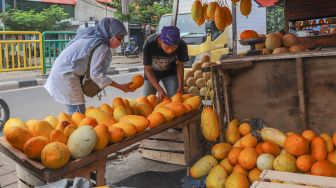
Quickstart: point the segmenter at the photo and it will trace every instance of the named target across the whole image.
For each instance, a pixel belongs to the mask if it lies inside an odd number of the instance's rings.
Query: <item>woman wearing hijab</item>
[[[144,95],[147,96],[151,94],[156,94],[158,91],[158,97],[160,101],[164,98],[171,97],[177,93],[182,93],[183,91],[184,62],[188,61],[189,59],[186,43],[180,39],[180,32],[178,28],[174,26],[164,26],[162,29],[160,34],[154,34],[148,37],[144,44],[143,51],[143,59],[145,75],[144,90]],[[165,92],[158,82],[162,81],[166,91]]]
[[[47,81],[45,87],[51,96],[59,103],[65,104],[68,114],[72,114],[75,112],[85,113],[85,101],[80,78],[85,75],[88,68],[88,63],[90,63],[90,79],[102,89],[108,86],[111,86],[119,89],[125,92],[131,91],[128,86],[131,83],[125,84],[119,84],[110,79],[107,75],[112,57],[110,48],[118,48],[127,32],[122,22],[114,18],[104,18],[95,26],[86,28],[78,32],[75,38],[67,44],[67,46],[61,53],[54,63]],[[92,51],[92,56],[90,62],[90,55]]]

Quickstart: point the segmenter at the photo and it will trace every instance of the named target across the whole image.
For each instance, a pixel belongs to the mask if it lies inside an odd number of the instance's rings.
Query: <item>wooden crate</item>
[[[261,180],[257,181],[252,184],[251,188],[336,188],[336,180],[335,178],[319,176],[308,175],[304,174],[292,173],[275,171],[269,170],[264,170],[260,176]],[[278,182],[280,183],[275,183]]]
[[[190,122],[188,126],[181,125],[177,127],[183,127],[181,132],[171,129],[167,131],[158,134],[143,140],[140,143],[140,152],[142,153],[142,157],[149,159],[163,162],[167,163],[180,165],[189,166],[203,154],[203,141],[200,128],[200,117],[198,116],[194,121]]]
[[[160,133],[154,136],[144,140],[140,142],[140,151],[142,155],[142,157],[149,159],[168,163],[182,165],[186,165],[183,137],[183,133],[181,132],[165,131],[167,132]]]
[[[86,178],[86,179],[91,181],[93,184],[98,186],[105,185],[105,178],[106,162],[103,158],[102,160],[92,162],[92,163],[77,170],[60,175],[59,179],[64,179],[68,178],[69,179],[73,179],[76,177],[81,177]],[[36,186],[40,186],[44,185],[48,183],[52,183],[54,181],[46,181],[42,179],[39,176],[35,175],[30,171],[24,167],[18,164],[16,164],[16,170],[18,182],[18,187],[21,188],[31,188]]]
[[[319,133],[325,132],[330,133],[336,131],[336,112],[336,72],[336,50],[323,50],[321,51],[304,52],[295,54],[285,54],[262,56],[256,56],[240,57],[222,60],[220,65],[212,67],[213,78],[215,91],[215,103],[216,109],[219,114],[221,127],[221,140],[225,139],[224,131],[229,121],[234,118],[241,120],[249,118],[258,118],[263,119],[267,126],[276,128],[286,132],[291,131],[300,132],[306,129],[311,129]]]

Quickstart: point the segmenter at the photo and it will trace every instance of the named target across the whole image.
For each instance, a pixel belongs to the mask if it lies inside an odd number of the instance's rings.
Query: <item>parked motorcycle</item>
[[[4,100],[0,98],[0,132],[3,129],[4,125],[9,118],[10,116],[10,112],[9,108],[7,104]]]
[[[134,56],[138,56],[141,52],[141,51],[134,38],[132,37],[130,37],[129,40],[129,42],[125,50],[125,56],[127,57]]]

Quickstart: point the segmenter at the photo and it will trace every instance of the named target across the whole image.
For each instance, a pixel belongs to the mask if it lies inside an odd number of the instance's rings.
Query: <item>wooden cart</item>
[[[189,113],[177,118],[170,122],[161,125],[157,127],[138,134],[119,143],[111,145],[101,151],[97,151],[87,156],[74,160],[72,160],[66,165],[60,169],[52,170],[46,168],[39,162],[28,159],[25,154],[9,145],[2,136],[0,139],[0,151],[15,161],[18,165],[31,173],[36,178],[45,183],[49,183],[57,181],[64,178],[84,177],[91,180],[95,185],[100,186],[105,185],[106,159],[108,155],[115,153],[133,144],[171,128],[176,127],[182,128],[183,132],[184,148],[185,152],[184,156],[186,162],[187,170],[192,163],[203,155],[203,144],[202,137],[199,131],[197,122],[199,122],[201,110],[197,110]],[[20,180],[25,184],[24,180]]]
[[[267,125],[285,131],[293,131],[298,132],[307,129],[311,129],[319,133],[326,132],[330,133],[336,130],[336,90],[336,50],[326,50],[324,51],[314,51],[295,54],[288,54],[234,58],[222,60],[220,65],[212,67],[213,77],[215,92],[215,105],[218,113],[222,131],[221,140],[224,140],[224,131],[229,120],[233,118],[237,118],[241,120],[248,118],[259,118],[265,121]]]

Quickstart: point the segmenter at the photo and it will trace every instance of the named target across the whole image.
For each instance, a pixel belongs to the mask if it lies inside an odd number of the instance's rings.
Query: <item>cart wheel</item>
[[[0,99],[0,132],[3,129],[4,125],[9,118],[10,114],[9,108],[6,102],[2,99]]]

